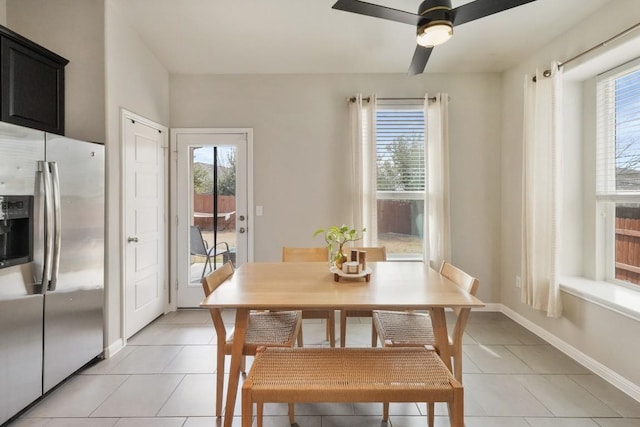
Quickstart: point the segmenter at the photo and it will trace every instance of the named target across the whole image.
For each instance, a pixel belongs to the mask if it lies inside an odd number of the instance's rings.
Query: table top
[[[354,279],[341,277],[339,282],[335,281],[327,263],[319,262],[283,262],[267,263],[253,262],[243,264],[240,268],[201,303],[201,307],[264,309],[303,309],[318,308],[365,310],[379,309],[390,310],[418,310],[439,307],[483,307],[484,303],[457,286],[423,262],[387,261],[366,263],[372,270],[369,283],[362,278]]]

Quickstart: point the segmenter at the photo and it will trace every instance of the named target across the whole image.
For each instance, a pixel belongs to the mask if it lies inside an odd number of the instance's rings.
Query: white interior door
[[[172,134],[173,152],[176,156],[176,168],[173,206],[176,217],[175,250],[177,293],[177,307],[198,307],[203,298],[201,277],[230,259],[236,267],[252,258],[250,213],[250,162],[252,133],[250,129],[173,129]],[[216,247],[222,255],[207,260],[206,256],[198,255],[193,245],[200,237],[192,238],[191,226],[196,226],[200,232],[207,248]]]
[[[166,176],[167,162],[166,155],[168,139],[166,130],[123,115],[124,139],[124,212],[125,218],[123,239],[124,243],[124,321],[126,338],[130,337],[164,312],[168,304],[167,267],[167,258],[166,191],[167,185]]]

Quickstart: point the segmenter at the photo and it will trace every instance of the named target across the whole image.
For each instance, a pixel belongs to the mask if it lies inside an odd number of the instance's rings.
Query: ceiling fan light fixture
[[[453,27],[450,21],[432,21],[418,28],[417,35],[417,43],[422,46],[427,47],[433,47],[444,43],[452,37],[453,33]]]

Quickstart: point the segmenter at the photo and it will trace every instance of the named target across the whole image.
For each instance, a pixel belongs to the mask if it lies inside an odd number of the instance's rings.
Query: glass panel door
[[[235,267],[237,250],[236,237],[236,161],[237,151],[234,146],[208,146],[191,148],[191,159],[192,181],[191,185],[192,199],[193,225],[201,232],[190,235],[190,245],[190,282],[195,282],[199,284],[203,273],[207,273],[229,260],[233,262]],[[201,235],[203,244],[198,251],[200,244],[198,240]]]
[[[250,227],[248,218],[249,150],[250,133],[239,130],[211,129],[177,129],[172,131],[176,160],[174,195],[175,230],[172,259],[175,263],[175,282],[177,286],[176,307],[198,307],[204,296],[201,284],[201,278],[227,261],[232,261],[236,269],[249,258]]]

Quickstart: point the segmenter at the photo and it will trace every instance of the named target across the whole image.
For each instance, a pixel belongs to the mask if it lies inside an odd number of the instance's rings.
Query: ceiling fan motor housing
[[[453,27],[452,20],[452,15],[451,11],[452,7],[451,0],[425,0],[419,5],[418,14],[421,18],[417,26],[417,35],[421,34],[427,26],[433,25],[437,23],[447,25],[452,28]]]

